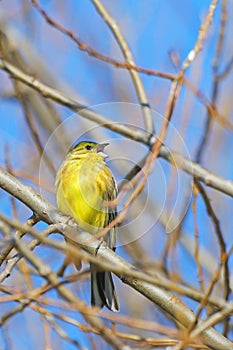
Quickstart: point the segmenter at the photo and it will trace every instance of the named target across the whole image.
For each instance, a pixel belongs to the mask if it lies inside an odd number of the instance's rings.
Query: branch
[[[182,77],[187,69],[196,57],[199,52],[201,51],[203,43],[206,38],[207,34],[207,32],[213,20],[214,14],[215,11],[217,6],[218,0],[213,0],[210,4],[207,14],[204,21],[199,30],[199,32],[197,40],[193,48],[189,53],[182,66],[182,68],[180,72],[179,71],[179,76]]]
[[[128,62],[120,62],[115,59],[105,55],[91,47],[84,42],[79,39],[73,32],[67,29],[59,23],[50,17],[46,12],[39,4],[37,0],[31,0],[33,4],[41,14],[47,22],[47,23],[55,28],[71,39],[78,47],[82,51],[86,52],[90,56],[112,65],[117,68],[121,68],[131,70],[149,75],[161,77],[166,79],[173,80],[176,78],[174,75],[167,73],[163,73],[159,71],[149,69],[137,66]]]
[[[110,14],[101,2],[100,0],[92,0],[93,3],[100,15],[106,23],[112,32],[118,43],[126,61],[131,67],[136,65],[134,60],[133,55],[116,21]],[[136,69],[129,68],[129,71],[141,106],[144,118],[145,128],[150,133],[154,133],[154,125],[151,110],[147,96],[141,78],[139,74]]]

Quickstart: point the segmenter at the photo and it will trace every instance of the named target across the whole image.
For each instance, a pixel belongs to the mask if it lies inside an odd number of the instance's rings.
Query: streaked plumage
[[[108,202],[116,198],[117,194],[116,184],[110,169],[105,162],[106,155],[102,151],[107,144],[98,144],[94,142],[87,141],[83,141],[74,146],[68,153],[64,161],[58,171],[56,179],[56,185],[57,203],[60,210],[75,219],[80,228],[92,234],[96,234],[109,224],[116,216],[116,210],[108,206]],[[96,271],[95,267],[91,264],[91,303],[96,306],[100,307],[107,306],[110,310],[119,311],[119,306],[111,274],[110,272],[102,271]],[[114,250],[116,242],[116,229],[112,228],[108,234],[107,241],[110,248]],[[77,269],[81,269],[81,261],[75,257],[74,261],[71,257]]]

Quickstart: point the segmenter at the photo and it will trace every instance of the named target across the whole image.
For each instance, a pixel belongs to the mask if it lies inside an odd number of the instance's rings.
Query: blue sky
[[[48,24],[31,4],[25,1],[26,11],[16,0],[1,1],[1,8],[5,22],[5,30],[9,38],[14,38],[16,49],[20,51],[34,75],[42,81],[60,89],[80,102],[116,121],[125,122],[138,127],[143,127],[143,123],[134,87],[128,71],[119,69],[100,61],[77,48],[74,42]],[[199,28],[205,17],[210,1],[183,1],[128,0],[122,1],[103,2],[116,20],[126,39],[133,54],[136,64],[142,67],[173,74],[177,72],[170,59],[169,52],[175,51],[182,62],[187,56],[197,39]],[[9,155],[12,165],[21,174],[26,173],[41,179],[41,194],[54,203],[54,175],[48,174],[36,150],[19,103],[13,98],[5,97],[13,91],[12,84],[6,73],[0,71],[0,163],[4,166],[6,160],[5,147],[9,146]],[[112,34],[90,1],[80,1],[70,0],[66,2],[40,1],[41,5],[52,18],[73,32],[79,39],[104,54],[123,62],[122,54]],[[205,107],[189,89],[183,87],[172,118],[166,143],[186,156],[194,157],[198,143],[202,136],[207,113]],[[74,115],[69,109],[53,104],[63,123],[63,127],[68,131],[70,144],[77,138],[85,136],[110,140],[109,152],[111,165],[119,182],[125,174],[118,159],[123,153],[132,162],[136,162],[146,151],[145,147],[102,128],[92,128],[94,124],[84,122],[82,118]],[[212,64],[216,48],[221,9],[219,4],[203,48],[185,76],[210,100],[212,94],[213,80]],[[233,168],[231,163],[232,131],[214,122],[210,138],[202,159],[202,164],[226,179],[232,179]],[[171,83],[165,79],[140,74],[153,111],[153,117],[158,130],[162,120],[160,116],[164,113]],[[157,218],[164,205],[170,179],[171,167],[162,160],[158,160],[145,190],[145,194],[158,208]],[[147,211],[141,224],[146,224],[149,230],[141,236],[143,249],[155,260],[161,257],[167,236],[159,220],[151,227],[154,216]],[[231,199],[213,190],[207,189],[211,202],[219,217],[227,244],[231,243],[232,222],[229,218],[233,208]],[[197,268],[186,249],[180,244],[177,249],[177,254],[169,257],[169,265],[180,271],[185,281],[198,286]],[[212,223],[209,219],[203,201],[198,198],[198,217],[200,242],[208,250],[213,250],[213,255],[219,256]],[[33,114],[45,149],[52,156],[56,168],[60,163],[65,151],[56,153],[58,129],[49,128],[45,131],[39,118],[34,110]],[[232,73],[219,85],[218,108],[225,118],[232,121]],[[30,334],[31,321],[38,329],[38,334],[43,333],[39,316],[30,310],[12,319],[7,330],[9,338],[13,337],[12,331],[18,327],[23,318],[25,324],[19,332]],[[219,68],[223,70],[232,55],[231,33],[232,26],[228,18],[226,28],[226,38]],[[180,193],[191,195],[191,179],[178,170]],[[29,348],[36,345],[34,339],[29,337],[19,337],[12,344],[12,349]],[[38,254],[55,267],[59,264],[60,256],[54,256],[51,250],[38,248]],[[11,217],[12,213],[9,197],[1,190],[0,195],[0,210]],[[189,211],[183,230],[193,237],[193,214]],[[60,349],[72,349],[76,347],[60,340],[56,333],[52,333],[53,344],[59,344]],[[82,286],[72,285],[89,303],[88,285],[85,281]],[[157,310],[151,308],[145,305],[147,319],[157,320],[161,316]],[[174,190],[171,204],[178,198],[177,214],[179,218],[182,200]],[[27,219],[28,211],[19,205],[18,213],[21,220]],[[120,297],[124,298],[125,288],[117,282]],[[118,248],[119,254],[130,259],[123,246]],[[14,272],[13,277],[6,282],[12,285],[19,272]],[[127,304],[122,301],[122,314],[127,313]],[[230,19],[233,11],[230,2],[228,2],[228,14]],[[38,189],[38,184],[23,178],[24,182],[29,183]],[[35,276],[32,281],[36,285],[40,285],[41,281]],[[74,327],[67,327],[68,334],[74,334]],[[198,306],[186,300],[188,305],[194,309]],[[0,346],[3,347],[4,337],[0,335]],[[8,304],[1,310],[5,311],[13,305]],[[130,169],[130,161],[125,168]],[[74,336],[80,338],[81,332]],[[142,298],[135,296],[136,301]]]

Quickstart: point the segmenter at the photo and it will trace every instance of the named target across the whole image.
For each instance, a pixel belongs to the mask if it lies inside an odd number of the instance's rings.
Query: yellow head
[[[72,158],[82,158],[87,156],[91,154],[97,154],[105,159],[107,156],[103,151],[106,146],[110,144],[106,143],[98,143],[90,141],[82,141],[72,146],[68,153],[68,156],[72,156]]]

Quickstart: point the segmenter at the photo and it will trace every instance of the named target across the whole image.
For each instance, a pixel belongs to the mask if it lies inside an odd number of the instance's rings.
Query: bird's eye
[[[87,150],[91,150],[92,148],[92,146],[88,145],[86,147]]]

